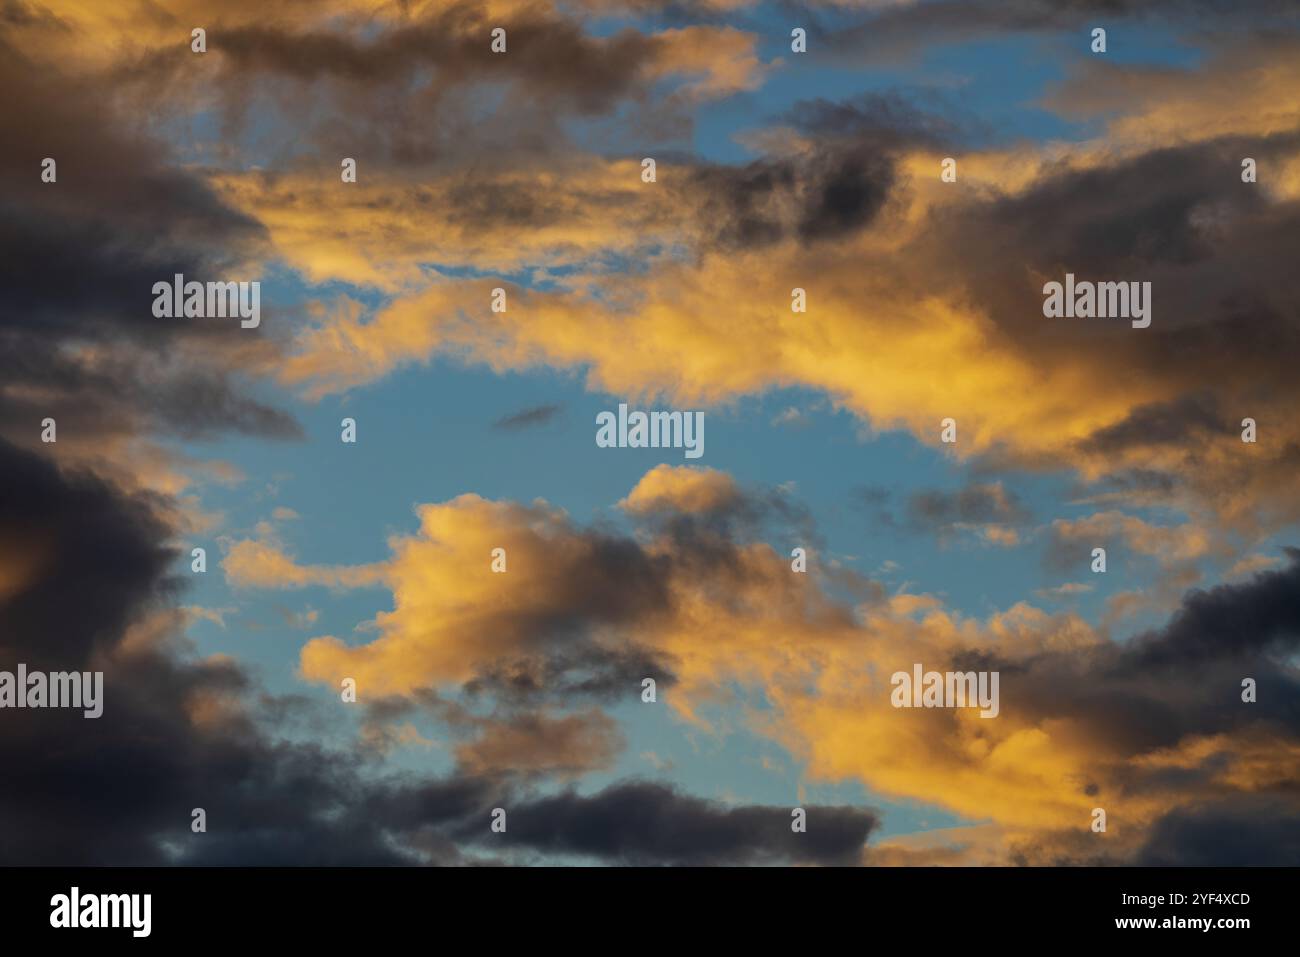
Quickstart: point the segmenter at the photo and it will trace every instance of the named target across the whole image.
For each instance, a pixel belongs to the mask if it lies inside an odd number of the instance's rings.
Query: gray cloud
[[[2,115],[7,139],[23,145],[0,156],[0,283],[7,293],[0,305],[0,375],[9,387],[0,396],[0,431],[34,435],[33,424],[53,415],[63,436],[112,437],[156,430],[195,438],[232,430],[276,437],[297,437],[300,428],[289,415],[251,397],[237,378],[272,361],[277,346],[260,333],[216,320],[158,319],[152,315],[153,283],[181,274],[200,281],[248,278],[266,244],[262,225],[226,207],[199,178],[170,166],[169,150],[161,143],[135,134],[108,101],[106,92],[87,81],[66,79],[25,58],[0,35],[0,83],[12,94]],[[41,160],[48,155],[58,163],[57,183],[40,182]]]
[[[908,502],[908,516],[915,526],[932,530],[948,528],[960,523],[981,524],[989,523],[1021,525],[1030,521],[1033,517],[1014,492],[1003,488],[1000,484],[973,483],[952,492],[934,489],[917,491],[911,495]]]
[[[1137,857],[1140,866],[1215,867],[1248,867],[1293,866],[1300,858],[1300,812],[1295,801],[1268,796],[1259,796],[1207,802],[1193,807],[1174,809],[1156,823]]]
[[[522,410],[498,419],[493,425],[493,429],[505,431],[516,431],[545,425],[556,419],[563,411],[562,407],[554,404],[547,404]]]
[[[807,833],[793,833],[791,809],[747,805],[732,807],[681,794],[655,782],[626,782],[589,797],[569,793],[542,798],[509,811],[509,840],[546,853],[583,855],[620,863],[698,865],[798,862],[833,864],[860,863],[866,842],[879,823],[870,810],[852,807],[807,807]]]

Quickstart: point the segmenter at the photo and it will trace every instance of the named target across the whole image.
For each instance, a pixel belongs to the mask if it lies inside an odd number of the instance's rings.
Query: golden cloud
[[[1193,796],[1273,789],[1291,773],[1275,756],[1294,764],[1296,747],[1287,737],[1263,747],[1249,726],[1225,727],[1217,737],[1172,728],[1157,742],[1150,727],[1116,725],[1115,704],[1100,708],[1087,697],[1111,685],[1136,708],[1186,714],[1180,696],[1202,692],[1205,678],[1173,671],[1152,685],[1148,667],[1126,666],[1123,649],[1075,614],[1051,614],[1024,602],[981,619],[950,611],[934,596],[896,595],[848,608],[828,596],[821,573],[792,574],[788,561],[764,543],[678,537],[661,530],[637,545],[576,527],[562,512],[541,502],[525,505],[466,496],[419,508],[419,531],[390,540],[391,559],[353,571],[379,577],[392,590],[393,606],[365,624],[379,636],[357,645],[327,635],[309,640],[300,657],[304,678],[330,684],[352,676],[365,696],[402,695],[474,682],[506,662],[582,649],[649,648],[652,661],[671,662],[673,681],[662,698],[682,719],[706,726],[708,710],[748,689],[760,689],[769,707],[748,711],[750,726],[798,756],[811,780],[859,780],[875,793],[932,804],[999,828],[1002,856],[1063,853],[1122,857],[1133,852],[1150,826],[1176,802]],[[890,676],[916,664],[938,671],[993,668],[1002,672],[1001,713],[991,720],[970,709],[899,709],[892,704]],[[700,510],[731,489],[721,472],[660,466],[645,475],[623,502],[629,514],[641,508]],[[243,584],[334,584],[349,577],[335,568],[288,567],[280,556],[263,562],[271,571],[239,577]],[[499,729],[465,750],[461,760],[489,767],[536,735]],[[1108,810],[1108,831],[1093,837],[1089,829],[1094,807]],[[588,738],[578,724],[549,739],[566,754],[563,742]],[[489,557],[496,546],[507,551],[508,572],[493,573]],[[640,672],[623,676],[629,701],[640,693]],[[1162,770],[1177,766],[1189,774],[1175,785]],[[1152,535],[1152,529],[1132,527],[1130,535]],[[264,554],[240,547],[231,554]]]

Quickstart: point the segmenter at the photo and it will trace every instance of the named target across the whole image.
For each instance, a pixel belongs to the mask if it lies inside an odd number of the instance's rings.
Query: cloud
[[[1219,409],[1213,395],[1188,394],[1170,402],[1152,404],[1136,408],[1123,420],[1094,432],[1081,444],[1090,453],[1115,454],[1134,448],[1144,448],[1157,445],[1178,446],[1193,441],[1225,435],[1236,435],[1238,429],[1235,423]]]
[[[1175,809],[1158,821],[1140,853],[1139,862],[1142,866],[1208,866],[1231,867],[1289,866],[1300,857],[1300,828],[1293,804],[1267,797],[1254,799],[1211,802],[1201,806]]]
[[[1249,31],[1244,37],[1226,34],[1221,43],[1210,48],[1207,61],[1192,67],[1143,64],[1101,64],[1093,56],[1073,62],[1065,81],[1044,99],[1044,105],[1071,119],[1107,119],[1107,136],[1113,150],[1126,151],[1183,142],[1245,136],[1268,137],[1293,131],[1300,125],[1300,102],[1293,93],[1300,69],[1294,60],[1300,41],[1292,30],[1281,29],[1274,31]],[[1295,197],[1296,184],[1291,176],[1269,176],[1262,180],[1268,190]]]
[[[846,28],[829,33],[827,43],[833,53],[842,59],[884,65],[910,57],[931,46],[975,41],[992,35],[1027,32],[1077,31],[1079,56],[1086,55],[1092,26],[1154,22],[1189,30],[1197,26],[1209,29],[1228,30],[1235,26],[1231,7],[1197,0],[1161,0],[1152,4],[1138,0],[1073,0],[1063,3],[1056,0],[931,0],[880,5],[871,15]],[[1286,0],[1265,0],[1252,9],[1252,16],[1264,19],[1287,14]]]
[[[171,859],[162,844],[169,841],[197,858],[210,848],[189,832],[189,809],[201,805],[211,814],[216,845],[231,833],[259,834],[262,846],[240,862],[281,859],[285,841],[302,841],[300,862],[332,856],[337,861],[395,862],[373,825],[342,823],[327,842],[332,851],[311,851],[307,835],[327,833],[326,812],[359,786],[354,761],[310,746],[281,744],[257,728],[258,693],[250,678],[228,658],[197,659],[179,636],[187,613],[166,607],[177,586],[166,574],[176,554],[163,544],[170,532],[145,496],[125,496],[88,473],[63,474],[49,463],[0,441],[0,468],[6,476],[6,496],[0,504],[0,548],[41,557],[0,596],[3,658],[36,670],[103,670],[103,715],[88,721],[79,712],[53,709],[12,711],[0,726],[0,755],[22,786],[0,796],[4,859],[7,864],[162,864]],[[75,813],[49,813],[56,808],[75,808]]]
[[[807,807],[807,833],[794,833],[790,809],[746,805],[729,807],[679,793],[661,784],[629,781],[588,798],[571,793],[542,798],[509,812],[509,840],[551,854],[575,854],[635,865],[660,864],[681,865],[752,864],[790,861],[833,865],[859,863],[866,841],[879,823],[871,811],[853,807]]]
[[[1139,554],[1158,557],[1165,562],[1192,561],[1209,553],[1212,546],[1205,530],[1190,525],[1160,526],[1149,523],[1135,516],[1112,510],[1073,520],[1057,519],[1051,525],[1052,542],[1050,546],[1049,559],[1054,567],[1065,568],[1078,564],[1079,556],[1090,552],[1093,546],[1120,541]]]
[[[1042,589],[1036,592],[1040,597],[1051,598],[1068,598],[1072,596],[1088,593],[1094,591],[1094,586],[1087,583],[1080,583],[1068,582],[1063,584],[1046,589]]]
[[[755,860],[852,861],[875,824],[869,811],[809,808],[811,826],[804,842],[789,836],[789,809],[751,806],[727,809],[650,784],[624,783],[584,796],[539,797],[524,785],[531,775],[575,775],[607,764],[622,741],[614,724],[598,710],[566,716],[530,715],[471,721],[474,736],[456,749],[461,768],[449,777],[387,776],[366,757],[275,734],[310,716],[302,699],[271,698],[229,657],[197,658],[180,635],[187,613],[160,606],[177,587],[166,573],[176,555],[162,544],[169,532],[146,498],[126,496],[89,474],[66,475],[37,457],[0,441],[0,468],[6,476],[6,496],[0,502],[0,554],[29,556],[27,562],[0,565],[0,652],[37,670],[104,670],[104,714],[93,722],[67,710],[31,709],[9,713],[0,728],[0,757],[21,785],[0,795],[0,843],[6,864],[388,865],[406,863],[467,863],[546,849],[606,861],[745,863]],[[490,809],[510,808],[510,845],[488,844]],[[207,811],[208,833],[190,832],[192,807]],[[50,815],[50,808],[76,808],[76,813]]]
[[[351,567],[302,567],[275,544],[256,540],[240,540],[232,543],[221,563],[228,582],[237,587],[281,588],[320,585],[333,588],[355,588],[377,583],[382,580],[382,569],[373,566]]]
[[[753,161],[740,168],[712,164],[698,165],[689,170],[691,199],[702,220],[716,225],[711,244],[725,248],[760,248],[789,238],[809,242],[832,240],[859,231],[874,220],[884,207],[895,177],[892,156],[880,150],[878,141],[863,140],[826,150]]]
[[[575,684],[597,691],[610,680],[619,680],[625,689],[637,689],[642,676],[672,671],[666,666],[618,674],[631,663],[644,668],[634,640],[611,641],[611,629],[637,627],[650,624],[669,611],[665,561],[625,540],[576,531],[563,513],[540,502],[528,506],[465,495],[446,503],[420,506],[418,533],[391,539],[392,559],[367,571],[394,591],[394,608],[375,617],[378,639],[353,647],[330,635],[313,638],[301,652],[301,671],[309,680],[333,682],[347,674],[370,694],[399,694],[446,682],[501,681],[525,688],[548,673],[554,657],[585,669]],[[246,584],[268,587],[307,580],[345,581],[359,570],[303,568],[293,564],[276,576],[244,577]],[[493,548],[506,550],[507,572],[501,575],[490,570]]]
[[[1300,639],[1300,549],[1286,548],[1285,552],[1288,564],[1282,568],[1258,573],[1245,584],[1223,584],[1207,591],[1194,592],[1184,602],[1183,607],[1164,630],[1136,641],[1130,654],[1147,665],[1174,660],[1191,661],[1236,657],[1245,658],[1285,649]]]
[[[0,29],[0,82],[13,93],[2,114],[7,139],[27,145],[0,156],[0,281],[7,291],[0,312],[0,435],[28,448],[40,446],[34,423],[56,419],[60,459],[115,472],[118,479],[174,493],[186,481],[179,473],[197,466],[193,459],[160,449],[157,437],[210,438],[230,431],[270,438],[296,438],[302,433],[292,416],[259,398],[243,377],[269,367],[279,348],[260,331],[212,320],[158,319],[152,315],[152,284],[179,274],[201,280],[256,280],[267,236],[258,222],[225,204],[200,176],[178,166],[168,145],[128,121],[103,85],[59,71],[15,48],[8,27]],[[57,181],[41,182],[42,160],[47,157],[57,162]]]
[[[542,503],[525,506],[466,497],[420,508],[421,532],[394,538],[385,578],[393,589],[395,610],[375,616],[379,637],[362,646],[316,637],[302,649],[302,672],[326,684],[350,674],[371,692],[420,698],[430,688],[492,695],[530,707],[566,702],[592,677],[590,654],[643,653],[647,659],[608,685],[609,701],[635,701],[640,680],[668,661],[674,678],[665,700],[682,719],[707,725],[703,710],[746,689],[760,689],[771,709],[750,714],[749,726],[790,750],[812,780],[858,779],[875,793],[942,806],[957,814],[998,823],[1006,861],[1131,861],[1152,824],[1177,804],[1264,792],[1285,799],[1283,783],[1300,757],[1300,716],[1290,704],[1298,680],[1286,660],[1300,638],[1300,620],[1292,612],[1300,553],[1291,553],[1288,567],[1206,592],[1188,592],[1166,625],[1122,645],[1072,613],[1051,614],[1022,603],[979,620],[948,609],[935,596],[894,595],[866,580],[854,583],[863,600],[852,608],[829,596],[843,584],[832,572],[793,575],[782,555],[752,538],[753,525],[697,523],[713,509],[734,509],[747,494],[710,469],[662,467],[647,474],[624,502],[625,513],[652,519],[625,540],[582,529]],[[995,670],[1001,674],[1002,713],[994,721],[957,710],[902,710],[891,707],[887,676],[918,661],[933,670]],[[620,588],[594,587],[588,557],[597,548],[638,572],[619,576]],[[507,591],[487,569],[488,542],[503,543],[511,556]],[[1111,836],[1088,844],[1091,807],[1105,806],[1116,823]],[[967,503],[975,510],[1014,507],[1004,497],[975,495]],[[1261,683],[1258,704],[1239,700],[1243,675]],[[1163,530],[1141,523],[1125,526],[1131,536],[1158,536]],[[940,514],[960,508],[956,497],[944,500]]]
[[[610,767],[626,742],[615,721],[603,712],[595,709],[554,718],[545,714],[524,714],[505,719],[479,722],[480,734],[471,741],[456,747],[456,758],[461,767],[473,774],[509,772],[517,774],[543,774],[573,777]]]
[[[216,173],[211,181],[224,200],[265,226],[279,256],[313,283],[342,281],[361,288],[373,287],[389,293],[422,289],[441,272],[467,267],[474,273],[561,275],[621,257],[647,255],[658,246],[672,243],[679,225],[669,193],[651,193],[641,187],[639,159],[566,156],[551,158],[543,171],[522,160],[519,168],[476,167],[465,170],[407,172],[361,158],[358,168],[367,190],[349,190],[311,168]],[[361,304],[341,296],[308,318],[323,323],[358,317]]]
[[[643,514],[664,511],[695,513],[715,512],[737,506],[742,500],[738,486],[729,474],[711,468],[665,465],[655,466],[641,478],[626,498],[618,504],[627,512]]]
[[[1256,554],[1247,556],[1237,561],[1224,575],[1225,579],[1230,580],[1248,577],[1257,572],[1273,568],[1282,563],[1283,559],[1278,556]]]
[[[523,410],[500,418],[493,425],[494,430],[515,431],[544,425],[552,421],[561,414],[562,409],[559,405],[549,404]]]
[[[208,51],[198,63],[186,44],[123,37],[123,44],[133,52],[112,71],[116,88],[152,110],[216,109],[228,141],[247,142],[254,114],[282,116],[285,127],[259,129],[260,141],[282,155],[355,155],[358,142],[367,144],[362,164],[462,168],[482,165],[485,156],[540,157],[567,153],[575,139],[569,121],[611,120],[634,130],[663,131],[678,139],[689,135],[693,105],[757,88],[768,68],[757,56],[757,35],[729,27],[698,24],[654,31],[625,28],[609,34],[589,32],[583,20],[539,1],[484,3],[462,0],[452,4],[383,10],[379,4],[346,18],[299,5],[283,5],[279,16],[236,16],[209,30]],[[507,29],[507,53],[493,52],[491,32],[496,26]],[[393,105],[384,111],[364,108],[380,100]]]
[[[499,371],[546,368],[581,371],[593,391],[708,406],[786,386],[815,389],[880,432],[900,428],[937,447],[940,419],[959,419],[959,441],[946,452],[996,468],[1071,469],[1086,486],[1122,494],[1127,481],[1146,503],[1181,508],[1247,536],[1300,515],[1289,473],[1300,455],[1300,437],[1287,414],[1295,382],[1281,357],[1298,334],[1289,306],[1300,294],[1289,268],[1296,232],[1287,170],[1300,161],[1300,138],[1286,111],[1252,95],[1246,106],[1259,114],[1232,136],[1197,140],[1195,126],[1173,141],[1110,143],[1110,133],[1077,143],[962,150],[959,184],[940,184],[937,173],[946,128],[880,103],[820,104],[778,147],[774,129],[761,157],[740,167],[661,157],[661,182],[644,190],[632,170],[616,174],[631,186],[588,195],[609,210],[620,237],[585,232],[584,266],[541,289],[511,289],[509,314],[486,315],[490,281],[442,279],[392,298],[376,309],[331,314],[299,337],[281,379],[314,398],[372,381],[405,364],[447,355]],[[1041,287],[1069,271],[1083,277],[1152,281],[1155,319],[1146,331],[1085,320],[1045,320]],[[1204,81],[1231,88],[1246,76],[1246,52],[1210,60]],[[565,213],[543,226],[557,236],[584,224],[593,206],[552,199]],[[1253,155],[1271,171],[1266,189],[1239,181],[1240,158]],[[644,268],[608,277],[596,251],[601,243]],[[1167,106],[1159,89],[1148,99],[1131,95],[1122,114],[1135,121]],[[1267,426],[1267,441],[1247,446],[1237,434],[1247,414]],[[806,288],[809,313],[789,313],[791,289]],[[649,231],[625,229],[627,211]],[[560,197],[582,188],[565,177]],[[657,241],[634,250],[629,235]],[[1107,387],[1121,369],[1125,388]]]
[[[952,492],[934,489],[917,491],[910,496],[907,508],[909,520],[913,527],[937,533],[943,538],[962,532],[972,532],[992,545],[1013,546],[1020,542],[1018,527],[1027,524],[1032,517],[1014,492],[1006,489],[1001,482],[971,484]]]
[[[886,596],[881,589],[850,610],[827,596],[833,577],[795,576],[771,547],[746,540],[746,527],[712,527],[706,537],[688,519],[703,504],[689,492],[695,482],[721,482],[701,468],[660,471],[631,499],[655,503],[658,516],[637,541],[603,541],[642,568],[656,568],[654,601],[612,613],[601,593],[583,587],[592,571],[567,556],[586,554],[594,537],[543,508],[465,501],[421,508],[425,526],[418,541],[396,547],[396,608],[377,617],[381,638],[352,648],[319,637],[303,649],[303,673],[325,682],[353,673],[396,693],[416,694],[421,687],[452,687],[516,657],[548,662],[517,674],[525,700],[543,701],[582,676],[584,658],[547,654],[546,648],[572,648],[573,635],[585,635],[603,649],[638,648],[671,663],[676,680],[666,701],[683,719],[698,720],[701,707],[736,688],[761,688],[772,711],[751,715],[751,727],[791,750],[814,780],[858,779],[875,793],[932,804],[1005,827],[1004,858],[1044,862],[1132,859],[1148,827],[1177,803],[1260,790],[1279,794],[1296,760],[1297,719],[1288,703],[1297,680],[1285,661],[1300,633],[1290,614],[1298,562],[1239,585],[1188,594],[1168,625],[1122,646],[1073,614],[1050,614],[1021,603],[982,619],[967,618],[930,596]],[[1000,670],[1003,713],[993,721],[959,710],[897,710],[889,705],[888,676],[918,661],[935,670]],[[462,569],[481,550],[431,549],[421,541],[502,541],[542,517],[550,564],[510,581],[510,607],[480,588],[467,593]],[[452,575],[459,585],[455,617],[473,641],[464,641],[420,612]],[[1086,844],[1091,808],[1104,805],[1122,825],[1109,844]],[[655,671],[629,672],[614,700],[634,700],[640,679]],[[1239,701],[1243,674],[1261,681],[1260,704]],[[454,520],[455,537],[429,531]],[[505,676],[479,688],[511,688]],[[662,513],[684,507],[679,524]],[[798,654],[789,653],[789,635],[798,635]],[[671,494],[648,492],[662,481]]]

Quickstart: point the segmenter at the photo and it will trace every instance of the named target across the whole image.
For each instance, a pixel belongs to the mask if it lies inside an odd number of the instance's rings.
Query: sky
[[[0,707],[0,861],[6,864],[359,865],[1271,865],[1300,863],[1300,429],[1295,361],[1300,352],[1300,23],[1289,3],[991,0],[617,0],[8,2],[0,11],[0,477],[0,670],[103,672],[104,711]],[[621,407],[703,415],[703,449],[602,447],[598,417]],[[1151,323],[1046,315],[1046,283],[1149,282]],[[914,668],[1000,676],[996,717],[969,706],[896,707],[893,676]],[[157,315],[154,283],[258,282],[259,318]]]

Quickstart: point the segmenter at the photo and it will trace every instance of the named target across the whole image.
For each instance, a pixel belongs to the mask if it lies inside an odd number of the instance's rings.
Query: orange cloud
[[[510,720],[482,722],[480,736],[457,747],[456,756],[461,767],[471,773],[481,774],[506,771],[515,773],[575,776],[609,767],[626,744],[615,721],[603,712],[594,709],[556,718],[545,714],[526,715]]]
[[[639,647],[649,656],[615,681],[611,693],[632,700],[640,693],[640,678],[672,675],[659,695],[682,719],[708,727],[708,711],[745,689],[760,690],[769,707],[747,712],[750,726],[786,747],[816,780],[858,779],[875,793],[932,804],[998,827],[1000,855],[1037,859],[1055,853],[1122,858],[1138,847],[1145,829],[1188,794],[1275,788],[1287,773],[1262,748],[1242,746],[1240,762],[1227,767],[1215,757],[1228,745],[1176,733],[1164,744],[1144,744],[1145,730],[1120,724],[1079,690],[1100,681],[1148,681],[1140,668],[1125,680],[1120,647],[1074,613],[1051,614],[1023,602],[982,619],[960,615],[933,596],[896,595],[848,608],[827,596],[823,573],[793,574],[786,559],[765,544],[654,533],[637,545],[576,527],[562,512],[541,502],[525,505],[466,496],[419,508],[419,531],[390,540],[391,559],[343,573],[333,568],[284,568],[282,557],[256,552],[270,570],[260,584],[334,583],[364,573],[392,589],[392,606],[367,624],[378,636],[359,645],[328,636],[313,638],[301,651],[302,676],[328,684],[353,676],[363,696],[405,695],[481,681],[496,673],[521,674],[539,694],[587,660]],[[1000,715],[991,720],[964,709],[898,709],[891,702],[890,675],[920,662],[927,670],[970,670],[975,660],[1002,672]],[[621,504],[629,514],[678,509],[688,515],[737,493],[726,475],[709,470],[661,466],[646,474]],[[548,766],[563,766],[568,742],[586,756],[603,754],[575,719],[571,726],[495,729],[458,753],[463,761],[486,768],[531,748],[537,732],[559,749],[538,759]],[[1204,678],[1173,675],[1159,694],[1129,683],[1121,693],[1136,707],[1186,713],[1177,696],[1200,693]],[[1161,772],[1173,762],[1196,774],[1175,788]],[[1107,808],[1110,823],[1104,836],[1089,830],[1093,807]],[[494,574],[489,557],[496,546],[507,549],[508,571]],[[1130,526],[1132,536],[1159,535],[1149,527]]]
[[[644,513],[666,510],[688,513],[695,513],[715,511],[737,501],[740,491],[730,474],[710,468],[661,464],[645,474],[619,506],[629,512]]]
[[[251,540],[241,540],[232,543],[222,562],[227,581],[238,587],[275,588],[304,587],[318,585],[334,588],[356,588],[378,583],[383,580],[383,569],[379,566],[301,566],[274,544]]]

